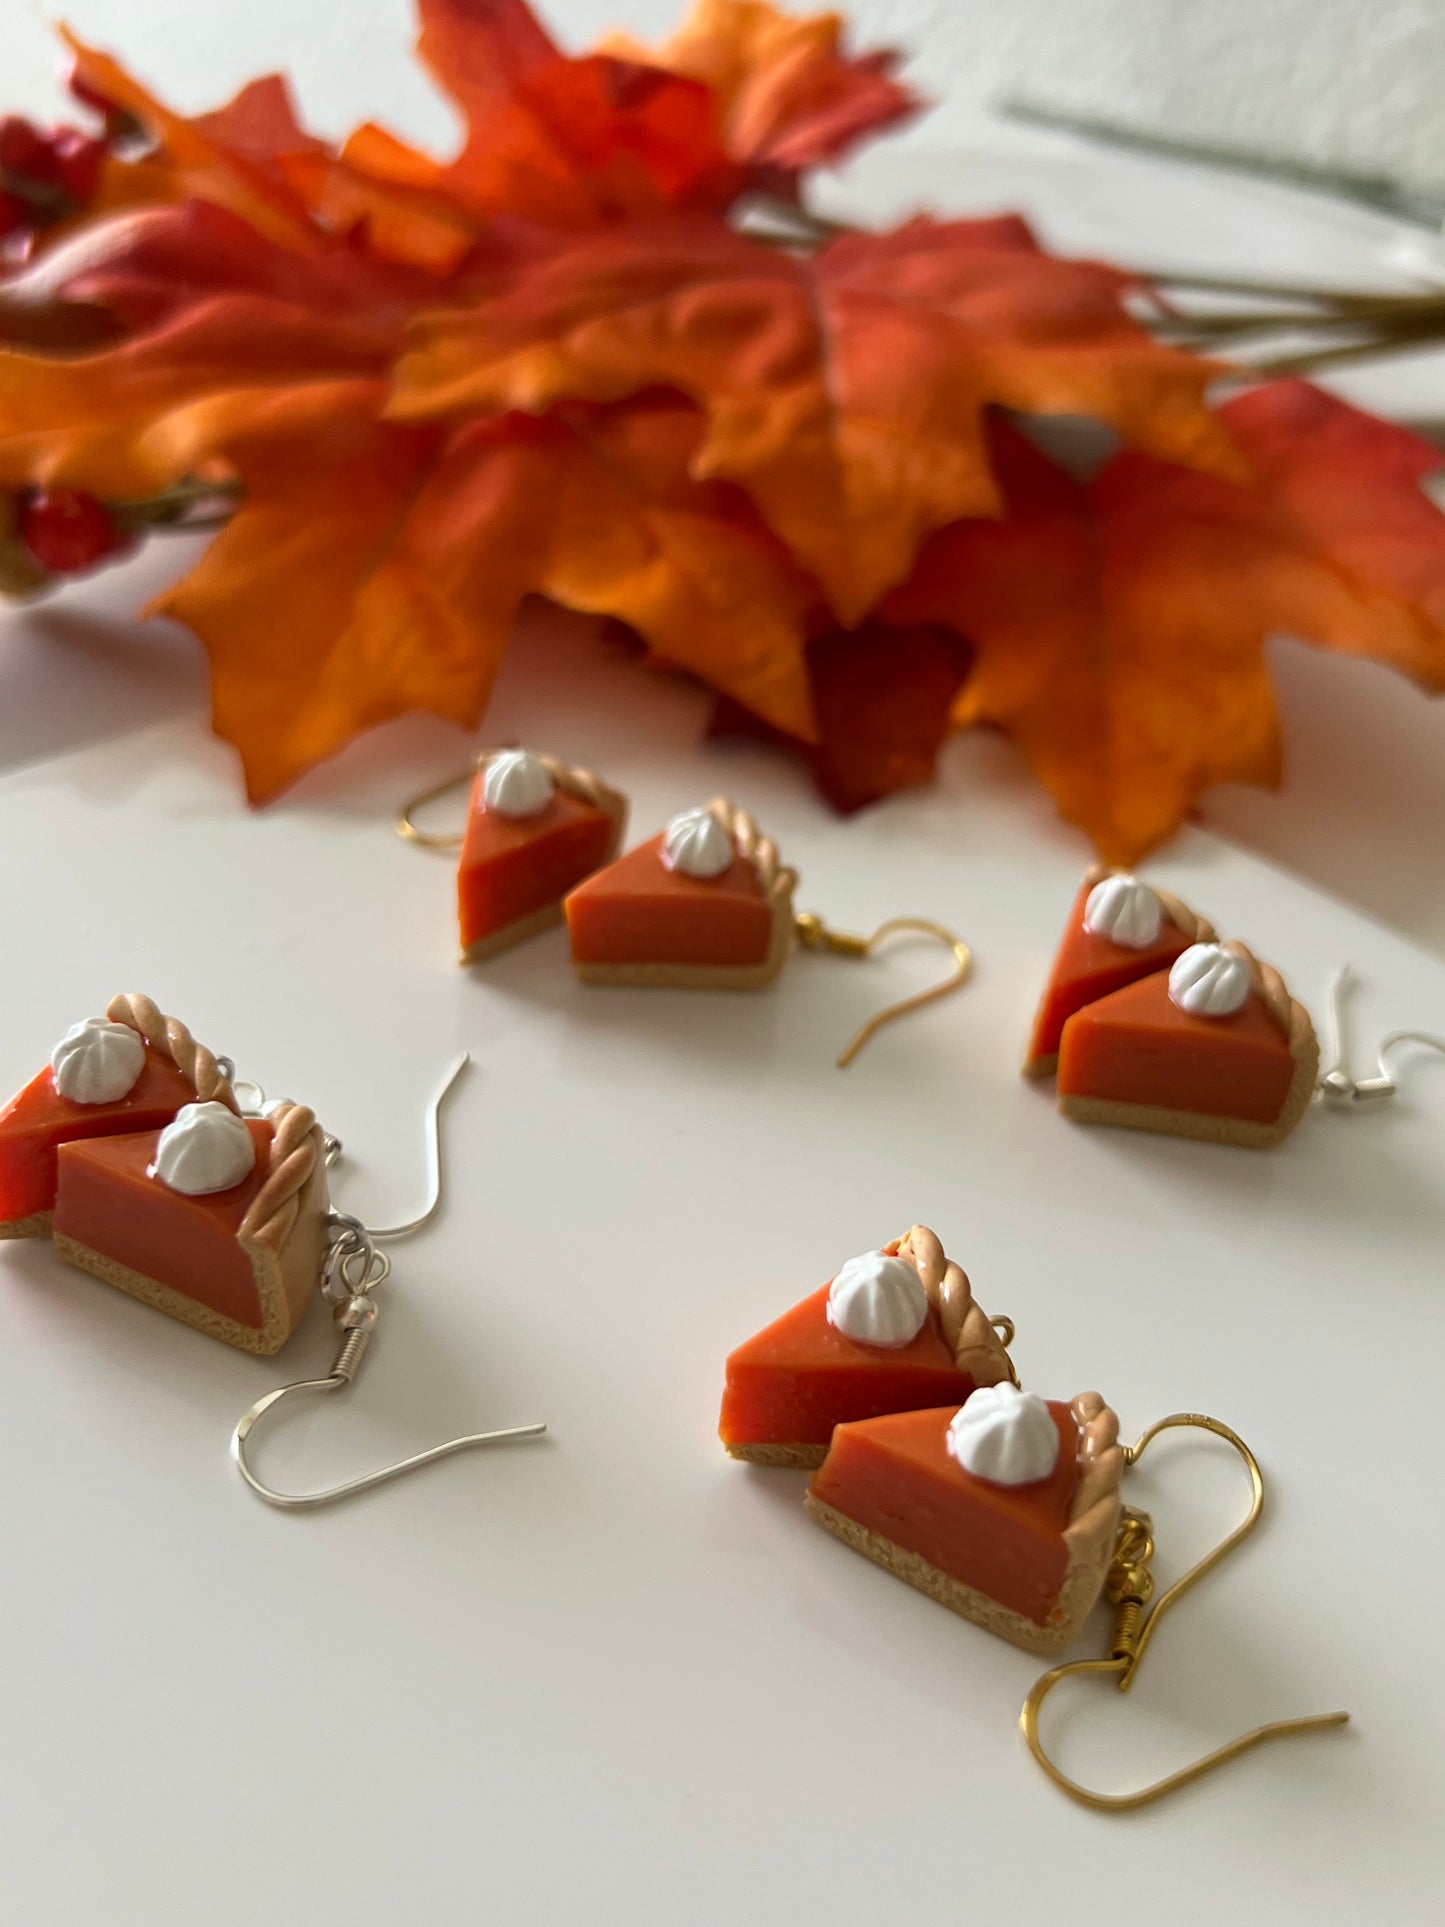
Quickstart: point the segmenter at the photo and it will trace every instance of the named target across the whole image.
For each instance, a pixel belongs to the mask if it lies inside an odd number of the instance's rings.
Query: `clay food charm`
[[[1031,1076],[1056,1071],[1059,1109],[1071,1119],[1257,1148],[1275,1145],[1291,1132],[1307,1110],[1318,1075],[1318,1044],[1307,1012],[1290,994],[1278,971],[1256,960],[1241,943],[1218,943],[1212,926],[1166,892],[1150,889],[1131,876],[1090,872],[1072,913],[1040,1008],[1025,1068]]]
[[[55,1201],[60,1147],[69,1141],[165,1128],[185,1105],[213,1101],[235,1108],[229,1081],[213,1054],[197,1043],[185,1025],[163,1013],[147,997],[121,996],[113,999],[104,1017],[92,1017],[72,1026],[54,1047],[48,1063],[0,1112],[0,1239],[46,1235]]]
[[[958,1405],[979,1387],[995,1385],[1012,1374],[1008,1354],[988,1316],[974,1300],[967,1274],[946,1256],[934,1232],[916,1225],[901,1239],[847,1261],[833,1278],[734,1351],[727,1359],[719,1431],[731,1457],[774,1465],[813,1467],[821,1464],[837,1424],[882,1413]]]
[[[562,900],[575,885],[611,860],[620,844],[627,815],[627,799],[591,772],[524,750],[493,751],[481,757],[473,782],[458,871],[458,914],[462,962],[473,963],[488,959],[562,920]]]
[[[902,1412],[839,1425],[806,1497],[807,1510],[833,1536],[961,1615],[1034,1653],[1054,1653],[1074,1638],[1104,1585],[1116,1540],[1124,1459],[1115,1415],[1095,1392],[1068,1403],[1047,1401],[1003,1383],[975,1391],[959,1408]]]
[[[722,798],[673,817],[663,832],[591,876],[568,895],[565,907],[574,968],[582,982],[710,989],[757,989],[775,980],[788,957],[796,930],[792,897],[797,878],[750,816]]]
[[[1064,1027],[1077,1011],[1105,996],[1169,966],[1192,944],[1214,938],[1214,928],[1170,893],[1150,887],[1134,876],[1095,867],[1086,874],[1072,907],[1036,1015],[1023,1066],[1025,1075],[1042,1078],[1055,1072]]]

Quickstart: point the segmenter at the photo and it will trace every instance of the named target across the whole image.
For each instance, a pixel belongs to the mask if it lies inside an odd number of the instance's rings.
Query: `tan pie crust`
[[[1118,1419],[1098,1393],[1083,1393],[1070,1407],[1080,1426],[1081,1475],[1063,1537],[1070,1554],[1058,1597],[1047,1624],[1042,1626],[941,1571],[919,1555],[906,1550],[808,1494],[804,1505],[816,1521],[842,1542],[968,1620],[1030,1652],[1043,1655],[1057,1653],[1076,1637],[1103,1587],[1113,1555],[1121,1509],[1120,1488],[1125,1462],[1123,1449],[1118,1443]]]
[[[938,1236],[925,1226],[917,1225],[882,1248],[889,1255],[901,1256],[916,1267],[931,1305],[939,1317],[944,1341],[952,1347],[957,1368],[972,1377],[977,1388],[1008,1380],[1017,1384],[1017,1376],[1005,1345],[987,1314],[973,1300],[969,1278],[960,1266],[946,1258]],[[821,1466],[829,1450],[826,1444],[798,1442],[744,1443],[728,1443],[725,1448],[733,1459],[772,1466],[814,1470]]]
[[[576,975],[583,983],[719,990],[749,990],[765,987],[779,976],[791,952],[796,930],[793,895],[798,879],[796,871],[782,864],[774,842],[762,834],[752,816],[724,798],[714,798],[706,806],[732,838],[739,855],[751,863],[768,904],[772,921],[769,944],[764,958],[757,965],[716,967],[705,965],[657,964],[586,964],[573,959]]]
[[[329,1206],[323,1133],[313,1113],[304,1106],[280,1106],[270,1114],[274,1128],[267,1179],[253,1200],[236,1236],[253,1265],[262,1317],[259,1329],[231,1319],[65,1235],[55,1236],[55,1250],[64,1261],[226,1344],[265,1357],[278,1351],[296,1328],[320,1279],[325,1253],[325,1222]]]
[[[1258,961],[1243,944],[1232,940],[1222,947],[1247,962],[1252,988],[1287,1041],[1295,1065],[1290,1085],[1279,1115],[1269,1124],[1190,1111],[1061,1094],[1058,1101],[1061,1113],[1075,1121],[1139,1130],[1249,1148],[1271,1148],[1290,1134],[1309,1108],[1318,1082],[1320,1056],[1318,1042],[1309,1013],[1289,992],[1279,971]]]
[[[558,788],[602,810],[610,820],[610,832],[599,868],[612,861],[617,855],[625,830],[629,806],[627,796],[606,784],[591,770],[566,764],[549,755],[539,754],[535,759],[542,763]],[[564,920],[562,897],[507,925],[462,950],[458,961],[464,966],[485,962]],[[490,750],[477,757],[475,775],[482,776],[491,760],[504,751]]]
[[[0,1240],[18,1240],[49,1235],[52,1213],[40,1211],[25,1218],[0,1223]]]

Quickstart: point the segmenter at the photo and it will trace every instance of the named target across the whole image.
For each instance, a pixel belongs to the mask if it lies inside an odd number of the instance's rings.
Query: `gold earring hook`
[[[1128,1690],[1160,1619],[1256,1527],[1264,1504],[1263,1474],[1249,1446],[1225,1424],[1200,1413],[1176,1413],[1154,1423],[1125,1454],[1126,1466],[1134,1466],[1152,1441],[1169,1428],[1202,1428],[1229,1443],[1243,1459],[1251,1481],[1251,1504],[1244,1520],[1149,1607],[1154,1582],[1147,1563],[1154,1549],[1148,1517],[1129,1508],[1125,1511],[1104,1595],[1117,1609],[1107,1658],[1069,1663],[1050,1670],[1035,1683],[1020,1713],[1020,1728],[1031,1753],[1050,1780],[1077,1802],[1099,1810],[1126,1811],[1143,1807],[1270,1740],[1343,1725],[1350,1716],[1343,1712],[1287,1719],[1258,1726],[1163,1779],[1131,1794],[1101,1794],[1067,1777],[1048,1756],[1039,1735],[1039,1711],[1046,1696],[1062,1679],[1089,1674],[1114,1674],[1120,1692]]]
[[[417,812],[453,793],[469,786],[473,780],[474,768],[449,779],[417,795],[403,805],[394,822],[394,833],[403,840],[425,848],[450,849],[459,848],[464,841],[462,833],[432,832],[421,830],[413,820]]]
[[[971,949],[942,925],[924,918],[900,917],[887,920],[867,936],[833,930],[816,914],[805,912],[795,918],[795,932],[804,949],[825,951],[855,958],[867,958],[892,935],[905,932],[926,935],[947,946],[955,959],[955,969],[947,979],[890,1005],[870,1018],[857,1032],[837,1060],[837,1068],[847,1068],[878,1029],[957,990],[965,983],[971,968]]]

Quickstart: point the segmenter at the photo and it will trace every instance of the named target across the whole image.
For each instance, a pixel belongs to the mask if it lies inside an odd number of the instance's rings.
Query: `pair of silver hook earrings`
[[[441,1141],[441,1113],[447,1097],[471,1061],[464,1051],[449,1068],[428,1106],[425,1118],[427,1197],[421,1212],[403,1223],[370,1228],[353,1215],[331,1208],[325,1220],[326,1250],[320,1285],[321,1297],[332,1306],[341,1339],[330,1371],[325,1376],[288,1383],[259,1398],[238,1421],[231,1434],[230,1455],[241,1477],[257,1496],[278,1509],[316,1511],[468,1450],[545,1434],[545,1422],[458,1436],[357,1477],[312,1493],[284,1493],[261,1478],[249,1456],[257,1425],[288,1401],[339,1392],[354,1384],[375,1335],[380,1309],[376,1295],[393,1269],[386,1246],[421,1232],[434,1220],[444,1198],[444,1172]],[[232,1079],[245,1115],[264,1116],[269,1106],[264,1091],[250,1080],[234,1080],[234,1066],[223,1059],[220,1066]],[[341,1139],[326,1133],[323,1150],[328,1168],[335,1166],[343,1151]]]

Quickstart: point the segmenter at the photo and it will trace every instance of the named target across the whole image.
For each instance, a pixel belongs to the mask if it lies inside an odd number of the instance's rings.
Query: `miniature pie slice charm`
[[[112,1001],[104,1018],[90,1018],[72,1027],[56,1045],[50,1062],[0,1112],[0,1239],[46,1235],[56,1196],[59,1151],[67,1143],[165,1128],[186,1105],[211,1102],[236,1110],[230,1083],[213,1054],[197,1043],[183,1023],[162,1013],[147,997],[119,996]]]
[[[1279,1143],[1305,1115],[1320,1071],[1318,1046],[1309,1014],[1293,999],[1278,972],[1258,962],[1242,944],[1200,946],[1182,955],[1171,971],[1162,971],[1104,997],[1076,1013],[1065,1028],[1057,1067],[1060,1111],[1077,1121],[1115,1125],[1261,1149]]]
[[[1012,1377],[1008,1353],[988,1317],[974,1301],[966,1274],[946,1259],[935,1233],[917,1225],[903,1238],[848,1262],[831,1281],[737,1349],[727,1359],[719,1431],[729,1455],[772,1465],[815,1467],[823,1462],[836,1425],[881,1414],[963,1402],[978,1386],[992,1386]]]
[[[574,967],[583,982],[719,989],[757,989],[775,980],[787,959],[795,931],[792,895],[797,875],[782,864],[776,848],[744,811],[721,799],[673,819],[666,830],[582,882],[567,898],[565,908]]]
[[[1043,1077],[1055,1070],[1063,1028],[1076,1011],[1106,995],[1170,965],[1192,944],[1213,938],[1214,928],[1171,894],[1152,888],[1138,879],[1095,867],[1086,875],[1068,919],[1037,1013],[1024,1060],[1025,1075]]]
[[[325,1256],[328,1193],[323,1134],[311,1110],[280,1103],[264,1119],[243,1118],[217,1104],[190,1105],[164,1130],[69,1142],[59,1150],[59,1182],[52,1227],[57,1256],[117,1288],[232,1346],[266,1356],[280,1349],[293,1332],[315,1291]]]
[[[804,1501],[814,1519],[847,1545],[962,1616],[1033,1653],[1054,1653],[1074,1639],[1105,1584],[1115,1546],[1125,1459],[1114,1414],[1095,1392],[1067,1403],[1046,1401],[1004,1383],[977,1391],[957,1406],[902,1412],[840,1424]]]
[[[479,761],[472,785],[458,871],[458,911],[462,962],[478,962],[500,953],[562,919],[562,902],[571,889],[611,860],[620,845],[627,816],[627,799],[588,771],[520,749],[486,753]]]

